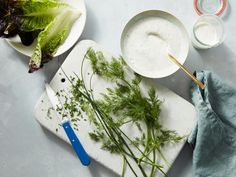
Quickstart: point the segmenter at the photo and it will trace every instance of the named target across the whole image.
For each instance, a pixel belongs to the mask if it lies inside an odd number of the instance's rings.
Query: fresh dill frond
[[[95,73],[98,75],[107,79],[110,79],[114,81],[117,79],[124,78],[124,72],[123,68],[124,64],[124,60],[122,59],[118,60],[114,58],[112,58],[110,62],[107,61],[104,56],[102,52],[95,52],[91,47],[87,53],[86,58],[90,60],[91,61],[91,65],[94,72]]]

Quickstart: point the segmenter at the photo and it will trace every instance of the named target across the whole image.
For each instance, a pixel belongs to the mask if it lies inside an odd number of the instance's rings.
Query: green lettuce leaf
[[[29,71],[30,73],[35,71],[39,69],[43,64],[49,61],[53,58],[53,56],[61,44],[64,42],[68,35],[70,31],[72,25],[77,18],[81,15],[79,11],[71,8],[67,8],[62,11],[61,12],[43,31],[39,33],[39,35],[37,39],[37,45],[35,49],[34,53],[31,58],[29,64]]]
[[[16,8],[20,7],[22,11],[22,15],[18,16],[19,20],[17,20],[19,24],[20,28],[20,30],[25,31],[30,31],[41,30],[45,28],[57,15],[61,13],[61,12],[64,8],[68,7],[68,5],[64,3],[52,0],[25,0],[21,1],[18,2],[20,2],[16,7]]]

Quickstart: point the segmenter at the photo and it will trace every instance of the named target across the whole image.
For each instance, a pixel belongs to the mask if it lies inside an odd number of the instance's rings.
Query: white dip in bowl
[[[137,73],[146,77],[153,78],[159,78],[167,76],[177,71],[180,68],[174,64],[168,57],[168,51],[179,60],[178,61],[182,64],[184,63],[187,57],[189,49],[189,39],[186,30],[181,22],[174,16],[166,12],[157,10],[150,10],[141,13],[132,18],[127,24],[124,29],[122,34],[121,41],[121,50],[124,58],[128,65]]]

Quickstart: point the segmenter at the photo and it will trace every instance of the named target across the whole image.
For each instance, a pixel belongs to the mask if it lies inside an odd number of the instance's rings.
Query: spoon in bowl
[[[175,58],[173,54],[171,54],[171,52],[170,47],[167,41],[159,34],[155,32],[150,32],[146,34],[149,36],[154,36],[163,42],[163,43],[166,47],[167,54],[169,59],[182,69],[201,89],[204,89],[205,87],[205,85],[194,76],[191,72],[192,71],[190,71],[178,61],[179,60]]]
[[[168,58],[181,68],[197,85],[203,90],[205,87],[205,85],[194,76],[188,69],[184,66],[168,51]]]

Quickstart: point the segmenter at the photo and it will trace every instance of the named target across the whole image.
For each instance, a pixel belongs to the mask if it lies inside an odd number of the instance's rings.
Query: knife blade
[[[60,120],[62,124],[62,126],[67,136],[71,143],[73,148],[81,162],[84,166],[88,166],[89,165],[91,161],[90,158],[86,152],[71,126],[70,122],[68,118],[64,118],[62,121],[62,117],[57,110],[59,109],[63,109],[63,107],[58,97],[55,92],[48,83],[45,84],[46,92],[54,110],[56,111],[57,116]]]

